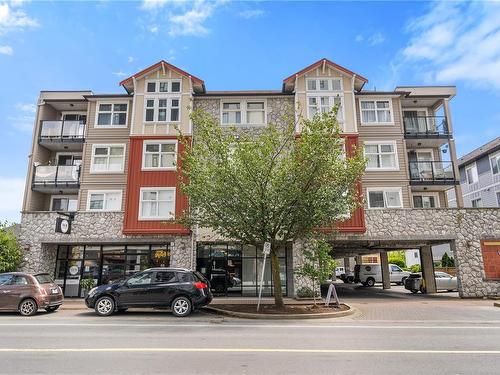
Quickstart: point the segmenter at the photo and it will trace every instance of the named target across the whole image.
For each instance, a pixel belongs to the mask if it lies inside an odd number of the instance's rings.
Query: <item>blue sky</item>
[[[500,134],[500,2],[294,2],[164,1],[125,2],[107,1],[84,2],[0,1],[0,69],[3,83],[0,90],[0,219],[18,220],[30,146],[36,100],[40,90],[62,90],[91,89],[96,93],[123,92],[118,81],[162,59],[166,60],[205,80],[208,90],[235,89],[280,89],[282,79],[321,58],[326,57],[368,78],[367,89],[392,89],[397,85],[428,84],[457,85],[458,95],[451,103],[458,154],[462,155]]]

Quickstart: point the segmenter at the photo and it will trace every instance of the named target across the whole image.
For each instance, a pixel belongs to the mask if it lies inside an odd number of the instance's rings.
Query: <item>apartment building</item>
[[[25,269],[52,272],[68,298],[82,296],[79,280],[92,277],[99,285],[151,266],[171,266],[197,268],[211,279],[219,294],[253,296],[257,294],[258,275],[262,266],[261,250],[251,246],[220,239],[208,229],[184,227],[168,221],[180,215],[190,202],[179,190],[176,162],[183,150],[177,139],[179,129],[187,136],[193,136],[193,126],[189,115],[193,108],[201,108],[212,114],[224,126],[234,126],[243,131],[256,131],[270,122],[279,123],[286,113],[310,118],[316,113],[330,110],[336,104],[340,105],[339,116],[348,157],[357,146],[362,147],[369,164],[360,184],[366,205],[353,212],[349,219],[339,224],[339,233],[352,239],[345,242],[368,245],[378,229],[382,236],[378,216],[384,221],[388,212],[425,212],[448,207],[445,191],[452,187],[461,198],[449,102],[455,95],[455,87],[400,86],[389,92],[365,91],[366,78],[326,59],[321,60],[285,78],[281,90],[239,91],[208,91],[203,80],[164,61],[159,62],[120,82],[125,92],[112,94],[95,94],[90,91],[42,91],[39,98],[22,212],[21,237],[25,251]],[[294,296],[298,284],[293,271],[297,264],[297,245],[291,244],[280,256],[284,295]],[[264,274],[264,294],[272,294],[272,277],[270,267]],[[442,237],[429,237],[427,241],[451,241],[452,237]],[[410,249],[428,243],[421,240],[406,244]],[[373,253],[378,247],[370,245],[365,254]],[[61,218],[69,218],[62,229],[60,224]],[[301,132],[300,123],[295,131]],[[388,220],[387,226],[395,228]]]
[[[500,137],[498,137],[458,159],[459,178],[464,206],[476,208],[483,207],[500,207]],[[449,190],[447,194],[450,207],[455,207],[457,203],[456,194],[455,190]]]

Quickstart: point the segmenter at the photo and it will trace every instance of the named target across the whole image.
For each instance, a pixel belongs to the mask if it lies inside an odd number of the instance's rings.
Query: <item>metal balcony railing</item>
[[[41,121],[41,126],[40,130],[39,141],[58,142],[83,142],[84,138],[85,128],[85,121],[73,121],[67,120],[65,121]]]
[[[404,122],[405,136],[410,137],[449,137],[450,135],[448,128],[446,116],[410,116],[403,118]]]
[[[435,184],[446,183],[444,184],[452,183],[456,183],[456,177],[454,171],[453,162],[449,161],[409,161],[410,181],[416,183],[431,183]]]
[[[81,166],[34,166],[33,179],[32,184],[34,188],[39,187],[77,188],[80,184],[80,174]]]

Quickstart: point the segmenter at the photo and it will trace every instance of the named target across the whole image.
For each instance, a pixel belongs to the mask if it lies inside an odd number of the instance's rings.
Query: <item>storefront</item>
[[[257,296],[262,269],[263,258],[262,251],[253,246],[230,243],[205,243],[201,242],[197,244],[197,270],[204,274],[210,282],[214,294],[220,296]],[[288,255],[292,249],[286,249],[279,253],[280,273],[283,294],[287,295]],[[270,296],[273,294],[273,281],[271,269],[271,262],[269,257],[266,262],[264,273],[264,279],[262,296]]]
[[[62,287],[65,297],[84,297],[84,292],[80,286],[81,279],[93,278],[95,285],[106,284],[123,278],[150,267],[168,267],[170,263],[170,244],[156,245],[58,245],[57,250],[57,257],[55,273],[56,282]]]

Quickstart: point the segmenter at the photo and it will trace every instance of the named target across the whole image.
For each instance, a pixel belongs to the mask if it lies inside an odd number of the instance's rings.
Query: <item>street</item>
[[[500,366],[500,309],[493,307],[492,301],[464,300],[442,296],[436,298],[422,297],[402,302],[383,291],[371,289],[375,299],[346,297],[360,312],[347,318],[292,321],[234,319],[197,311],[188,318],[179,319],[164,311],[136,310],[100,319],[91,310],[64,309],[52,314],[42,313],[30,318],[22,318],[13,313],[0,314],[0,374],[264,374],[498,374]],[[403,320],[404,313],[416,309],[425,320],[410,316]],[[382,304],[384,300],[385,319],[378,319],[376,311]],[[446,311],[457,310],[456,314],[450,316]],[[344,289],[344,294],[354,287]]]

